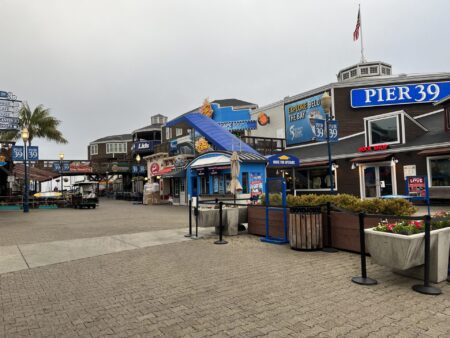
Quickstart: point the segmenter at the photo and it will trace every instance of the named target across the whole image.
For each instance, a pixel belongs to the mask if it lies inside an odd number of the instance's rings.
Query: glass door
[[[373,198],[378,196],[376,175],[377,174],[376,167],[367,167],[363,169],[364,171],[364,184],[365,198]]]
[[[362,166],[361,191],[362,198],[372,198],[381,197],[387,195],[395,195],[397,192],[395,180],[395,166],[385,163],[379,163],[381,164],[366,165]]]

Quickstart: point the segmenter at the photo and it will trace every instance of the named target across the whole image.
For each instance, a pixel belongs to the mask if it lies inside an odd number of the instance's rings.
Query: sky
[[[70,143],[62,145],[38,139],[33,144],[40,146],[40,159],[56,159],[61,151],[67,159],[86,159],[88,143],[103,136],[128,133],[149,124],[151,115],[160,113],[172,118],[201,105],[205,98],[214,99],[236,98],[255,103],[261,106],[335,81],[338,70],[360,61],[360,43],[353,41],[359,2],[361,7],[365,55],[368,61],[382,61],[392,64],[394,73],[417,73],[450,72],[450,54],[448,17],[450,0],[338,0],[53,0],[0,0],[0,26],[2,46],[0,50],[0,90],[11,91],[32,107],[41,104],[51,109],[52,115],[62,121],[60,129]]]

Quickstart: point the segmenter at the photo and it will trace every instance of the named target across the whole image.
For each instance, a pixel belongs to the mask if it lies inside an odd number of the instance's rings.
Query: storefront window
[[[391,117],[377,120],[369,120],[369,137],[370,145],[385,143],[400,143],[399,136],[398,116]]]
[[[209,177],[205,175],[200,177],[201,194],[209,194]]]
[[[450,186],[450,156],[441,158],[429,158],[429,168],[430,172],[431,186],[443,186],[447,187]]]
[[[320,168],[302,169],[297,169],[295,173],[295,190],[325,190],[330,189],[331,181],[330,177],[328,173],[328,167],[318,167]],[[333,181],[334,189],[336,189],[336,178],[335,171],[333,171]]]

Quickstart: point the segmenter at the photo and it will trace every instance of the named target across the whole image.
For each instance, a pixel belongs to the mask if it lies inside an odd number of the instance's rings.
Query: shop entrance
[[[186,197],[185,180],[186,182],[185,178],[180,178],[180,192],[179,190],[180,198],[180,205],[186,205]]]
[[[371,164],[366,164],[360,165],[360,182],[361,198],[375,198],[387,195],[397,195],[397,190],[395,176],[395,166],[391,166],[391,162],[381,162],[383,163]]]

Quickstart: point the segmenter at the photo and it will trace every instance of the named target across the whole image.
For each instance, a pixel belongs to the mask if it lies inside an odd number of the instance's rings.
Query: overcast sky
[[[2,46],[0,50],[0,90],[12,91],[32,106],[40,104],[50,108],[54,116],[62,121],[61,130],[69,141],[68,146],[36,140],[42,160],[56,158],[62,150],[68,159],[87,159],[87,144],[95,139],[109,135],[126,133],[150,123],[150,115],[159,113],[173,117],[199,106],[206,96],[212,99],[237,98],[263,105],[336,80],[335,74],[342,68],[358,62],[360,58],[360,45],[352,40],[359,3],[362,9],[362,22],[366,56],[369,61],[381,60],[392,64],[394,73],[450,72],[450,55],[448,15],[450,11],[450,0],[365,0],[361,1],[345,0],[219,0],[0,0],[0,26]]]

